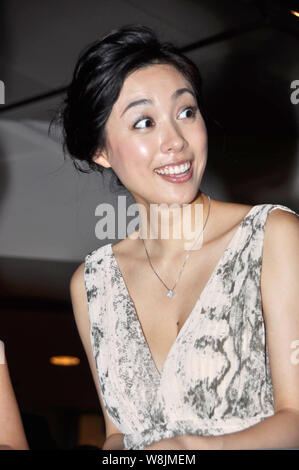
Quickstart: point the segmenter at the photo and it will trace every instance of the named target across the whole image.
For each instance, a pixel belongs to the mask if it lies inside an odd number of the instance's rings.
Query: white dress
[[[252,207],[238,227],[222,255],[193,309],[180,331],[168,354],[161,373],[157,369],[153,359],[110,243],[94,250],[85,257],[85,284],[87,295],[90,324],[90,337],[96,363],[101,394],[109,418],[124,435],[124,448],[138,450],[154,442],[182,434],[219,435],[239,431],[251,426],[274,414],[274,404],[271,375],[262,309],[260,282],[264,233],[267,217],[270,211],[277,208],[298,214],[286,206],[275,204],[260,204]]]

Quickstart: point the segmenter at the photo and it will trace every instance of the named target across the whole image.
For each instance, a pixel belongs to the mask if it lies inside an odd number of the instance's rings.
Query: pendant
[[[168,297],[171,298],[172,298],[174,294],[172,289],[170,289],[167,294]]]

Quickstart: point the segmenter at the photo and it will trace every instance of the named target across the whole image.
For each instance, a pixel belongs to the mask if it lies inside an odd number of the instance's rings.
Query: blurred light
[[[299,17],[299,12],[292,10],[289,11],[294,15],[294,16]]]
[[[80,359],[76,357],[72,356],[52,356],[50,359],[50,363],[54,365],[63,366],[72,366],[77,365],[80,363]]]

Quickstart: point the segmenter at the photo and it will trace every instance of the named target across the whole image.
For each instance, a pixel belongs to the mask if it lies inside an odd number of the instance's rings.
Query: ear
[[[92,159],[95,163],[99,164],[107,168],[111,167],[111,166],[107,158],[106,153],[98,148],[95,153]]]

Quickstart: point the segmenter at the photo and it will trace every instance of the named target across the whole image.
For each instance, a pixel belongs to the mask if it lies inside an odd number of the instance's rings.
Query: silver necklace
[[[167,293],[168,298],[172,298],[174,294],[174,290],[179,280],[185,265],[190,256],[190,252],[195,245],[200,236],[203,232],[207,223],[209,216],[210,212],[210,208],[211,202],[210,197],[208,194],[209,203],[208,214],[204,225],[202,230],[200,234],[191,248],[186,255],[184,262],[180,270],[178,277],[175,282],[175,283],[171,290],[164,282],[157,273],[152,265],[148,252],[146,248],[145,243],[143,237],[141,237],[143,242],[149,263],[152,269],[156,275],[166,288],[168,292]]]

